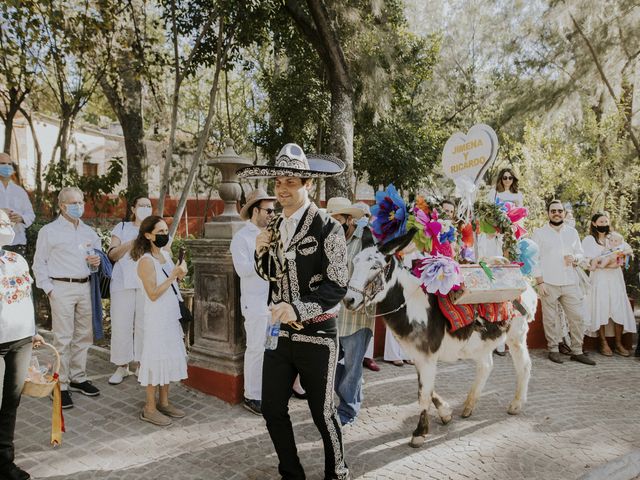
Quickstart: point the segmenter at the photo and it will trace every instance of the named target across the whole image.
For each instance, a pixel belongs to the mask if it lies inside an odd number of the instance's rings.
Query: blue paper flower
[[[449,227],[451,228],[447,231],[442,231],[439,236],[439,242],[442,243],[454,243],[455,241],[455,228],[453,227]]]
[[[537,244],[530,239],[525,238],[518,240],[517,247],[519,253],[518,260],[522,265],[521,270],[524,275],[530,275],[537,264],[537,256],[539,252],[539,248]]]
[[[371,214],[374,219],[372,223],[372,232],[381,244],[405,234],[408,217],[408,210],[404,201],[394,186],[390,184],[385,191],[376,192],[376,203],[371,209]]]

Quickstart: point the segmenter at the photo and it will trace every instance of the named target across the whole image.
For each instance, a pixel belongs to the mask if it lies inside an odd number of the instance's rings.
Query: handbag
[[[171,287],[178,300],[179,304],[180,315],[179,322],[183,328],[187,328],[189,324],[193,321],[193,317],[192,313],[186,305],[184,301],[180,299],[180,297],[173,283],[171,283]],[[168,274],[162,269],[163,272],[167,278],[169,278]]]

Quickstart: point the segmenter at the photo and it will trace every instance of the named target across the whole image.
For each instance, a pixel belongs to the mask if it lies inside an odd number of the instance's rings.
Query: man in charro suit
[[[347,291],[348,275],[345,238],[342,227],[338,222],[319,210],[308,198],[313,178],[340,174],[345,169],[341,161],[333,157],[305,155],[298,145],[287,143],[279,153],[275,166],[245,167],[238,172],[239,177],[252,178],[275,177],[275,193],[283,211],[256,240],[256,271],[269,282],[269,298],[272,321],[282,322],[277,348],[265,352],[263,369],[262,412],[279,460],[279,472],[284,479],[291,480],[305,479],[305,474],[298,455],[288,408],[294,378],[298,373],[306,393],[313,420],[322,437],[325,454],[325,479],[348,479],[350,474],[345,462],[340,421],[333,400],[333,388],[338,352],[338,342],[336,320],[341,301]]]

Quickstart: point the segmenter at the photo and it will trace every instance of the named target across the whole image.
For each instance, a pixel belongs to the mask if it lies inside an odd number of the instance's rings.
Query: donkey
[[[419,280],[406,269],[394,254],[408,245],[416,230],[411,230],[406,234],[383,245],[364,249],[353,259],[353,271],[344,303],[348,309],[357,310],[367,303],[376,303],[386,324],[390,328],[404,350],[414,361],[418,376],[420,417],[410,443],[412,447],[419,447],[425,442],[429,427],[427,409],[432,401],[443,424],[450,422],[452,417],[452,409],[434,390],[437,365],[438,360],[452,362],[461,359],[473,359],[476,363],[476,377],[465,401],[462,413],[463,418],[470,417],[493,366],[492,351],[506,338],[517,375],[515,396],[506,411],[513,415],[520,413],[525,402],[531,370],[531,361],[526,344],[529,319],[535,315],[537,296],[531,287],[522,296],[521,303],[527,313],[516,317],[506,324],[486,322],[479,318],[474,323],[451,332],[446,327],[448,321],[440,310],[436,296],[422,292]]]

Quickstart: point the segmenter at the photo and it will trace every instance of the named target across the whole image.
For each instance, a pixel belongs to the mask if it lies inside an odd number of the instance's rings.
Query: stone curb
[[[587,473],[581,476],[579,480],[600,480],[604,479],[611,480],[630,480],[634,479],[640,475],[640,450],[634,450],[619,458],[593,469]]]

